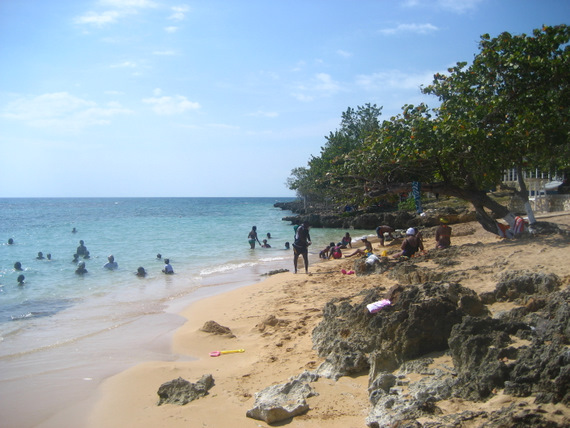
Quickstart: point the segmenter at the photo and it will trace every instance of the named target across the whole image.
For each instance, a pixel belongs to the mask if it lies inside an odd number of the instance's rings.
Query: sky
[[[283,197],[296,195],[285,184],[293,168],[306,166],[311,156],[318,156],[328,134],[339,128],[343,111],[370,103],[382,107],[381,121],[399,113],[403,105],[423,102],[436,107],[436,97],[421,95],[420,86],[431,84],[434,73],[443,73],[457,62],[473,60],[482,33],[494,37],[505,31],[528,34],[544,25],[570,23],[570,1],[566,0],[219,0],[0,0],[0,197]]]

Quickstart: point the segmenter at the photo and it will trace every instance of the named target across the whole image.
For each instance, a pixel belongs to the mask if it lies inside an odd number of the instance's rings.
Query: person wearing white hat
[[[406,237],[402,243],[401,250],[403,250],[395,255],[394,254],[394,258],[402,257],[412,257],[418,250],[420,246],[420,242],[416,235],[417,231],[413,228],[408,228],[406,231]]]

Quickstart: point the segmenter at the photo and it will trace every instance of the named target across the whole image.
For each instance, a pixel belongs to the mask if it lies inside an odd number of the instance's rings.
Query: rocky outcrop
[[[184,405],[208,394],[208,390],[211,389],[214,384],[214,380],[211,374],[207,374],[202,376],[196,383],[192,383],[180,377],[171,381],[165,383],[160,386],[158,390],[159,400],[157,404],[159,406],[163,404],[169,404]]]
[[[282,221],[288,221],[294,224],[301,224],[306,221],[313,227],[319,228],[366,229],[374,230],[377,226],[386,224],[398,229],[404,229],[410,227],[432,227],[440,224],[439,218],[444,215],[452,223],[464,223],[476,220],[475,211],[465,210],[458,211],[451,208],[437,210],[427,210],[422,217],[414,212],[400,211],[378,212],[355,211],[349,212],[330,211],[320,208],[304,208],[302,203],[291,202],[289,203],[276,203],[275,206],[296,213],[296,215],[283,217]]]
[[[352,305],[346,301],[338,303],[330,302],[324,307],[323,320],[313,331],[313,343],[320,356],[325,357],[324,367],[318,373],[334,378],[363,371],[371,366],[389,369],[399,366],[403,362],[431,352],[445,350],[448,346],[447,342],[453,325],[459,323],[466,314],[479,316],[487,314],[486,309],[481,305],[475,292],[458,284],[440,282],[408,287],[395,287],[385,294],[377,290],[370,290],[361,304]],[[367,312],[366,304],[382,299],[391,300],[390,306],[372,315]]]
[[[484,427],[527,426],[562,427],[537,407],[544,403],[570,405],[570,289],[557,291],[563,283],[556,275],[523,271],[507,271],[499,277],[495,291],[486,297],[486,302],[512,300],[522,305],[492,318],[484,303],[474,291],[454,282],[436,280],[427,272],[404,261],[394,278],[413,284],[408,286],[398,285],[387,291],[380,287],[363,291],[360,299],[335,299],[325,305],[322,322],[313,329],[313,346],[324,360],[315,372],[308,372],[286,384],[268,388],[264,398],[256,396],[256,405],[247,415],[267,422],[287,419],[308,410],[307,400],[313,392],[308,384],[321,376],[334,379],[368,371],[370,411],[365,423],[370,427],[443,427],[476,426]],[[476,402],[485,401],[501,390],[506,394],[518,397],[533,397],[535,408],[512,405],[497,411],[467,411],[443,416],[438,402],[455,397]],[[392,303],[373,314],[368,312],[366,305],[386,298]],[[267,327],[280,321],[272,317],[262,324]],[[436,364],[432,357],[435,353],[443,358]],[[301,391],[289,396],[293,389]]]
[[[255,399],[254,406],[246,412],[246,416],[255,419],[264,421],[269,424],[286,420],[298,415],[306,413],[309,409],[306,399],[316,394],[308,383],[300,379],[296,379],[284,384],[271,386],[255,394]]]

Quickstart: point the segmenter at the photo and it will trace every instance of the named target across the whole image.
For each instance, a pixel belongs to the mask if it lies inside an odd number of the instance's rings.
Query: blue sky
[[[284,183],[293,168],[306,165],[311,155],[318,155],[328,133],[338,128],[342,111],[369,103],[384,107],[382,119],[397,114],[405,103],[436,105],[436,98],[422,96],[418,87],[431,83],[432,76],[459,61],[470,61],[477,52],[479,36],[487,32],[493,37],[504,31],[527,34],[543,25],[555,25],[570,22],[570,0],[375,0],[204,1],[132,0],[0,0],[0,197],[241,196],[294,196]]]

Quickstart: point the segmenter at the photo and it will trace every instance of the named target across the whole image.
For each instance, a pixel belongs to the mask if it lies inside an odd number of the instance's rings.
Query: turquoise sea
[[[292,213],[274,207],[274,202],[292,200],[284,198],[31,198],[27,199],[0,199],[0,395],[0,420],[13,421],[18,426],[46,426],[57,416],[58,399],[50,394],[55,387],[61,395],[72,394],[75,399],[89,393],[85,383],[97,385],[104,378],[139,362],[155,359],[188,358],[170,354],[168,335],[185,322],[177,313],[192,301],[261,280],[263,274],[276,269],[292,269],[292,250],[285,250],[285,242],[293,240],[293,226],[281,218]],[[318,261],[318,252],[330,241],[339,241],[346,230],[311,229],[313,244],[310,248],[311,263]],[[73,257],[80,240],[84,241],[91,257],[85,261],[88,273],[83,276],[76,275]],[[255,224],[261,241],[270,232],[270,248],[250,249],[246,237]],[[27,406],[22,415],[18,410],[22,397],[34,400],[39,393],[36,410]],[[156,258],[158,253],[171,261],[175,275],[162,275],[163,261]],[[120,267],[114,272],[102,267],[111,253]],[[144,279],[134,275],[140,265],[149,273]],[[51,259],[36,260],[39,251],[51,255]],[[23,272],[13,270],[16,261],[21,261]],[[25,275],[25,284],[18,285],[17,276]],[[364,231],[351,231],[352,237],[362,235]]]

